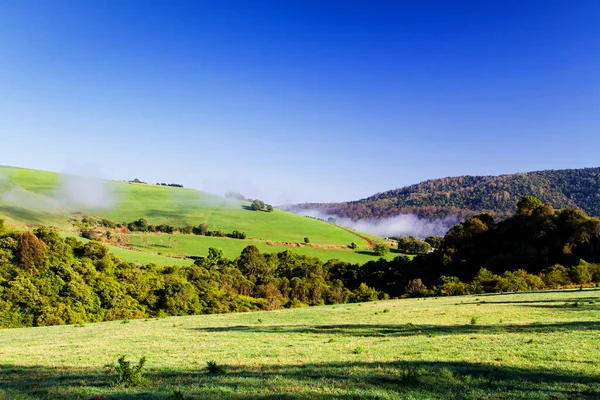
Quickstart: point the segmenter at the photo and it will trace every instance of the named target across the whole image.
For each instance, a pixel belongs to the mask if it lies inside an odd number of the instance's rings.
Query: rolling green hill
[[[137,262],[148,261],[167,265],[175,259],[158,254],[205,255],[208,247],[221,247],[229,258],[235,258],[246,245],[256,244],[264,251],[281,251],[288,248],[303,254],[318,256],[323,259],[336,258],[346,261],[362,263],[376,258],[370,251],[369,245],[355,234],[332,224],[275,209],[271,213],[250,210],[248,202],[227,199],[207,193],[191,189],[116,181],[102,181],[43,171],[2,166],[0,170],[0,218],[6,219],[9,224],[21,229],[33,225],[52,225],[65,234],[78,235],[77,231],[70,221],[74,211],[82,211],[89,215],[108,219],[117,222],[129,222],[143,218],[150,224],[166,224],[177,226],[207,224],[209,228],[229,232],[236,230],[247,233],[247,240],[187,235],[176,235],[180,246],[172,248],[160,248],[158,234],[150,239],[156,245],[143,245],[130,236],[130,245],[117,250],[118,256]],[[360,246],[356,250],[344,249],[354,241]],[[305,236],[309,238],[310,246],[303,245]]]
[[[353,219],[386,218],[401,214],[413,214],[426,218],[442,218],[452,215],[460,217],[468,217],[483,211],[488,211],[500,218],[504,218],[515,212],[517,202],[524,196],[534,196],[556,208],[572,207],[581,209],[591,216],[600,216],[600,167],[579,169],[550,170],[494,176],[461,176],[429,180],[413,185],[380,193],[364,199],[352,202],[323,204],[317,203],[301,204],[289,207],[290,210],[316,209],[331,214]]]

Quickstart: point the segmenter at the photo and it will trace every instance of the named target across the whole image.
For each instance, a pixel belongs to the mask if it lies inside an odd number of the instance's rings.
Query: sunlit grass
[[[155,399],[170,396],[177,390],[189,398],[353,398],[553,398],[597,398],[600,394],[599,344],[600,290],[591,289],[536,293],[397,300],[263,312],[110,322],[85,325],[2,330],[0,398],[87,398],[94,396]],[[135,361],[146,355],[151,384],[134,390],[110,386],[112,376],[104,376],[102,365],[115,362],[122,353]],[[224,368],[225,374],[208,374],[205,364],[209,360]],[[404,376],[411,367],[417,370],[417,379],[413,383]],[[470,324],[474,316],[478,323]]]
[[[136,238],[132,237],[131,244],[146,253],[117,250],[118,255],[126,260],[138,263],[153,262],[162,265],[172,264],[169,259],[157,253],[192,255],[205,255],[209,247],[220,247],[228,258],[235,258],[247,244],[256,244],[262,251],[277,252],[290,249],[302,254],[315,256],[325,260],[334,258],[355,263],[362,263],[379,258],[370,251],[368,244],[355,234],[336,225],[278,210],[271,213],[248,210],[249,203],[225,199],[221,197],[191,189],[160,186],[152,184],[135,184],[117,181],[107,181],[106,183],[115,207],[85,211],[90,215],[107,218],[117,222],[131,222],[143,217],[151,224],[167,224],[175,226],[198,225],[205,222],[211,230],[221,230],[227,233],[237,230],[245,233],[252,241],[245,242],[231,239],[184,236],[178,236],[179,248],[167,248],[159,249],[136,242]],[[71,215],[69,210],[58,207],[48,209],[45,205],[56,196],[61,183],[61,174],[27,169],[0,166],[0,217],[16,228],[24,229],[33,225],[49,225],[57,227],[64,233],[75,233],[73,226],[68,222]],[[15,190],[20,199],[10,201],[2,195]],[[305,236],[309,238],[311,244],[318,247],[291,247],[297,243],[303,245]],[[355,251],[347,248],[353,241],[359,246]],[[162,238],[152,238],[156,246]],[[374,240],[378,239],[371,235],[360,234]],[[266,242],[273,242],[275,246],[268,246]],[[394,253],[386,257],[393,258]],[[183,261],[174,261],[177,265]]]

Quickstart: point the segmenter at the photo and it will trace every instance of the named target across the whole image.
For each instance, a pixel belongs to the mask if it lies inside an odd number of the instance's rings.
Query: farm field
[[[263,251],[282,251],[288,249],[304,254],[315,256],[324,260],[335,258],[350,262],[362,263],[379,258],[370,251],[370,245],[358,235],[374,241],[382,239],[367,234],[357,233],[326,222],[275,209],[272,213],[247,210],[250,203],[224,198],[192,189],[160,186],[152,184],[138,184],[116,181],[92,181],[51,172],[0,166],[0,218],[4,218],[9,225],[19,229],[39,225],[56,226],[61,232],[70,234],[77,233],[74,227],[69,221],[75,209],[83,211],[89,215],[108,219],[118,222],[129,222],[143,218],[150,224],[168,224],[176,226],[207,224],[209,228],[230,232],[237,230],[245,233],[253,241],[242,241],[226,238],[213,238],[176,235],[181,248],[170,249],[136,243],[134,236],[130,243],[138,249],[149,254],[142,255],[140,251],[133,252],[122,249],[113,252],[126,260],[140,263],[144,260],[152,260],[160,265],[170,265],[172,258],[163,257],[157,253],[166,253],[190,255],[206,255],[208,248],[218,245],[228,258],[235,258],[246,245],[255,244]],[[315,247],[300,248],[282,245],[286,243],[303,243],[306,236]],[[355,250],[339,248],[350,245],[353,241],[359,246]],[[90,203],[84,209],[77,208],[81,201]],[[81,199],[88,191],[96,198]],[[267,246],[266,241],[274,242],[276,246]],[[391,253],[386,258],[393,258],[396,254]],[[161,238],[152,239],[158,244]]]
[[[118,321],[92,324],[3,330],[0,339],[0,398],[21,399],[119,399],[284,398],[427,399],[434,398],[475,399],[592,399],[600,397],[600,344],[598,340],[600,309],[600,289],[590,289],[418,299],[409,299],[292,309],[279,311],[165,318],[161,319]],[[135,389],[112,385],[117,376],[103,367],[114,363],[121,354],[135,362],[145,355],[147,383]],[[219,374],[210,374],[206,362],[214,361],[225,370]]]
[[[270,245],[266,241],[240,240],[225,238],[190,235],[148,234],[131,234],[129,238],[129,244],[145,253],[156,253],[180,255],[204,256],[208,254],[208,248],[213,247],[221,249],[226,256],[233,259],[247,246],[254,245],[263,253],[275,253],[289,250],[299,254],[317,257],[324,260],[335,258],[346,262],[362,264],[371,260],[378,259],[368,247],[363,245],[361,249],[354,250],[348,249],[326,249],[301,245],[297,247],[293,247],[281,245]],[[401,254],[393,249],[382,258],[391,259]],[[169,247],[169,240],[177,241],[176,245]]]

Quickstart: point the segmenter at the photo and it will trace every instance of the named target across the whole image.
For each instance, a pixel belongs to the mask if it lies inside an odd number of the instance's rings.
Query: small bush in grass
[[[385,309],[384,308],[383,313],[387,313],[390,312],[390,309]]]
[[[446,368],[440,368],[437,372],[437,374],[440,378],[448,380],[448,379],[452,379],[454,377],[454,373],[450,369]]]
[[[335,343],[336,341],[336,339],[334,338],[330,338],[328,341],[328,343]]]
[[[207,369],[208,373],[213,374],[221,374],[225,373],[225,369],[222,365],[216,364],[218,363],[214,360],[206,361],[207,365]]]
[[[415,384],[419,382],[419,375],[421,374],[421,370],[417,365],[409,363],[400,363],[400,375],[402,383],[407,384]]]
[[[357,346],[353,351],[353,354],[360,354],[364,352],[364,350],[361,346]]]
[[[131,362],[126,360],[126,356],[124,355],[118,358],[116,365],[107,365],[106,367],[114,371],[118,374],[117,378],[116,385],[127,387],[134,387],[141,386],[147,383],[147,379],[143,377],[143,368],[146,362],[146,358],[144,357],[140,358],[138,364],[132,366]]]
[[[476,317],[472,317],[470,323],[472,325],[476,325],[478,321],[478,318]]]

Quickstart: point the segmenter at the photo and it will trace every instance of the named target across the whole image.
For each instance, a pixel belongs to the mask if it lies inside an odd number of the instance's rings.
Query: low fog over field
[[[383,219],[354,220],[347,218],[342,218],[335,215],[324,213],[318,210],[296,210],[298,214],[320,219],[327,220],[334,217],[336,224],[371,234],[386,237],[397,236],[395,237],[414,236],[424,238],[430,236],[442,236],[454,225],[458,222],[458,218],[453,216],[442,219],[432,220],[420,218],[414,215],[406,214]]]

